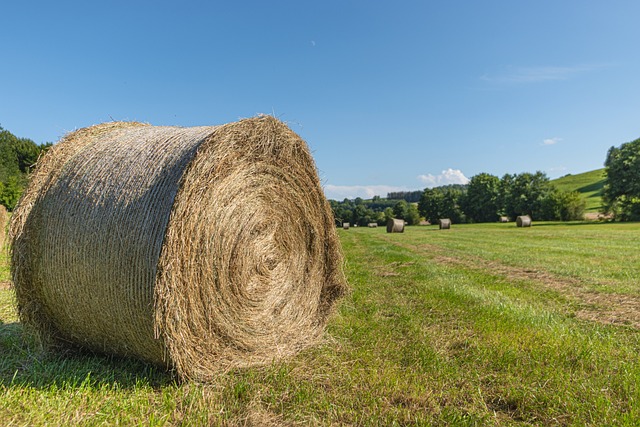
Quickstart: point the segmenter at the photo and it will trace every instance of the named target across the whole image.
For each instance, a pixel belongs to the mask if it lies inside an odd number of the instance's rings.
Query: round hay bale
[[[403,233],[404,229],[405,223],[403,219],[390,218],[387,222],[387,233]]]
[[[206,381],[229,369],[267,363],[296,353],[318,341],[337,298],[346,292],[342,256],[331,210],[322,190],[315,166],[306,143],[283,123],[268,115],[219,126],[186,128],[115,122],[82,129],[68,135],[40,160],[11,220],[12,270],[21,321],[36,331],[46,345],[71,343],[91,350],[138,358],[176,370],[180,378]]]
[[[447,218],[443,219],[440,219],[439,222],[439,229],[450,229],[451,227],[451,220]]]
[[[507,223],[509,220],[507,216],[500,216],[499,221],[501,223]]]
[[[348,230],[350,227],[350,223],[348,222],[344,222],[343,224],[343,228],[344,230]]]
[[[524,216],[518,216],[516,219],[516,223],[517,227],[531,227],[532,223],[532,221],[531,217],[527,215],[522,215]]]
[[[371,228],[377,228],[378,226],[378,224],[374,222],[372,223],[368,223],[368,227]]]

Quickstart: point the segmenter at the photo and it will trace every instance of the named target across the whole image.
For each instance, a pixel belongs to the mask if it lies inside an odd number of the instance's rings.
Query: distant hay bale
[[[348,222],[344,222],[343,224],[343,228],[344,230],[348,230],[350,227],[350,223]]]
[[[450,229],[451,227],[451,220],[447,218],[445,218],[439,220],[439,229]]]
[[[531,217],[527,215],[522,215],[524,216],[518,216],[516,219],[516,223],[517,227],[531,227],[532,223],[532,221]]]
[[[404,231],[405,223],[403,219],[390,218],[387,222],[387,228],[386,226],[387,233],[403,233]]]
[[[136,357],[175,370],[181,379],[210,380],[224,370],[267,363],[296,353],[318,341],[337,298],[346,291],[342,257],[332,213],[320,185],[315,165],[305,142],[283,123],[267,115],[224,125],[192,128],[158,127],[137,123],[113,122],[78,130],[54,145],[39,162],[11,220],[12,270],[21,321],[36,332],[45,344],[58,345],[69,343],[100,352]]]
[[[507,223],[509,221],[508,217],[504,216],[502,216],[499,218],[499,222],[502,223]]]
[[[374,222],[372,223],[368,223],[368,227],[371,228],[377,228],[378,226],[378,224]]]

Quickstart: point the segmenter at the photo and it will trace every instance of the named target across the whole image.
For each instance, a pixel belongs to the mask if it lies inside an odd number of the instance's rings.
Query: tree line
[[[9,211],[13,210],[21,195],[27,183],[29,174],[41,153],[50,147],[53,143],[38,144],[27,138],[20,138],[14,135],[10,132],[0,127],[0,204],[4,205]]]
[[[337,225],[347,222],[352,224],[363,225],[373,222],[384,224],[391,217],[404,219],[408,225],[418,224],[423,217],[432,224],[443,218],[449,218],[453,223],[484,222],[495,222],[503,215],[514,219],[520,215],[528,215],[538,220],[569,220],[582,219],[586,204],[578,192],[563,192],[556,188],[543,172],[536,173],[506,174],[502,178],[486,173],[481,173],[472,177],[467,185],[450,185],[423,189],[417,203],[412,203],[405,200],[394,200],[388,197],[384,205],[378,197],[375,203],[358,198],[353,201],[346,199],[341,202],[330,201]],[[415,200],[414,192],[404,192],[405,195]],[[392,195],[397,198],[403,195],[402,191]]]
[[[623,221],[640,221],[640,138],[633,141],[625,143],[618,147],[612,146],[608,151],[605,166],[606,179],[603,191],[603,199],[605,212],[610,214],[616,219]]]
[[[352,200],[345,199],[341,202],[329,200],[338,226],[345,222],[362,225],[375,222],[382,225],[391,217],[402,218],[409,224],[416,224],[423,218],[432,222],[442,218],[450,218],[454,223],[495,221],[501,216],[514,217],[526,214],[537,220],[564,220],[581,219],[586,205],[578,193],[559,191],[541,171],[534,173],[507,174],[500,178],[483,172],[473,177],[467,185],[450,185],[416,191],[388,193],[386,199],[376,196],[371,200],[356,199]],[[605,185],[603,191],[604,212],[621,221],[640,221],[640,138],[608,150],[605,165]],[[41,154],[50,147],[53,143],[37,144],[30,139],[17,137],[0,126],[0,203],[10,210],[14,208],[27,183],[29,174]]]
[[[433,223],[443,218],[449,218],[455,223],[496,221],[503,216],[513,219],[520,215],[528,215],[537,220],[582,220],[586,204],[578,192],[564,192],[556,188],[543,172],[535,173],[506,174],[500,178],[487,173],[481,173],[472,177],[467,185],[450,185],[417,191],[388,193],[386,200],[376,196],[371,202],[357,198],[353,201],[346,199],[341,202],[330,200],[337,226],[345,222],[362,225],[372,222],[383,224],[391,217],[404,219],[409,225],[416,224],[423,218]],[[603,213],[610,214],[613,219],[621,221],[640,221],[640,138],[609,149],[605,161],[605,184],[603,190]]]

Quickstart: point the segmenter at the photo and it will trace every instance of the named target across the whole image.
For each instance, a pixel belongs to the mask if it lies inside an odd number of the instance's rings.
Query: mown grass
[[[330,322],[326,342],[294,358],[265,367],[229,372],[210,385],[179,383],[169,374],[139,362],[79,353],[51,354],[40,352],[32,340],[25,338],[15,316],[12,290],[0,290],[0,424],[5,425],[516,425],[638,425],[640,418],[640,330],[622,321],[612,324],[597,315],[615,311],[617,302],[637,303],[640,224],[535,223],[531,229],[518,229],[512,224],[462,225],[443,232],[433,227],[408,227],[403,234],[386,234],[382,228],[339,230],[347,260],[346,269],[352,290]],[[634,317],[621,306],[619,315]]]
[[[586,212],[598,212],[602,210],[602,193],[605,181],[605,168],[579,174],[569,175],[553,180],[552,183],[562,191],[578,191],[586,201]]]

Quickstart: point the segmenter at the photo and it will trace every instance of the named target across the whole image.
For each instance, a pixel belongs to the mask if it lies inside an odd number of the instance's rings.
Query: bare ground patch
[[[607,324],[625,325],[640,329],[640,297],[629,295],[597,292],[585,288],[585,283],[576,278],[560,277],[547,271],[533,268],[523,268],[502,264],[498,262],[467,255],[460,257],[447,255],[447,249],[437,246],[428,244],[414,245],[393,241],[384,237],[388,242],[415,252],[423,252],[431,255],[432,259],[440,264],[460,266],[470,269],[483,271],[502,276],[511,281],[525,280],[537,283],[549,289],[555,290],[567,298],[577,303],[579,307],[575,314],[580,319]]]

